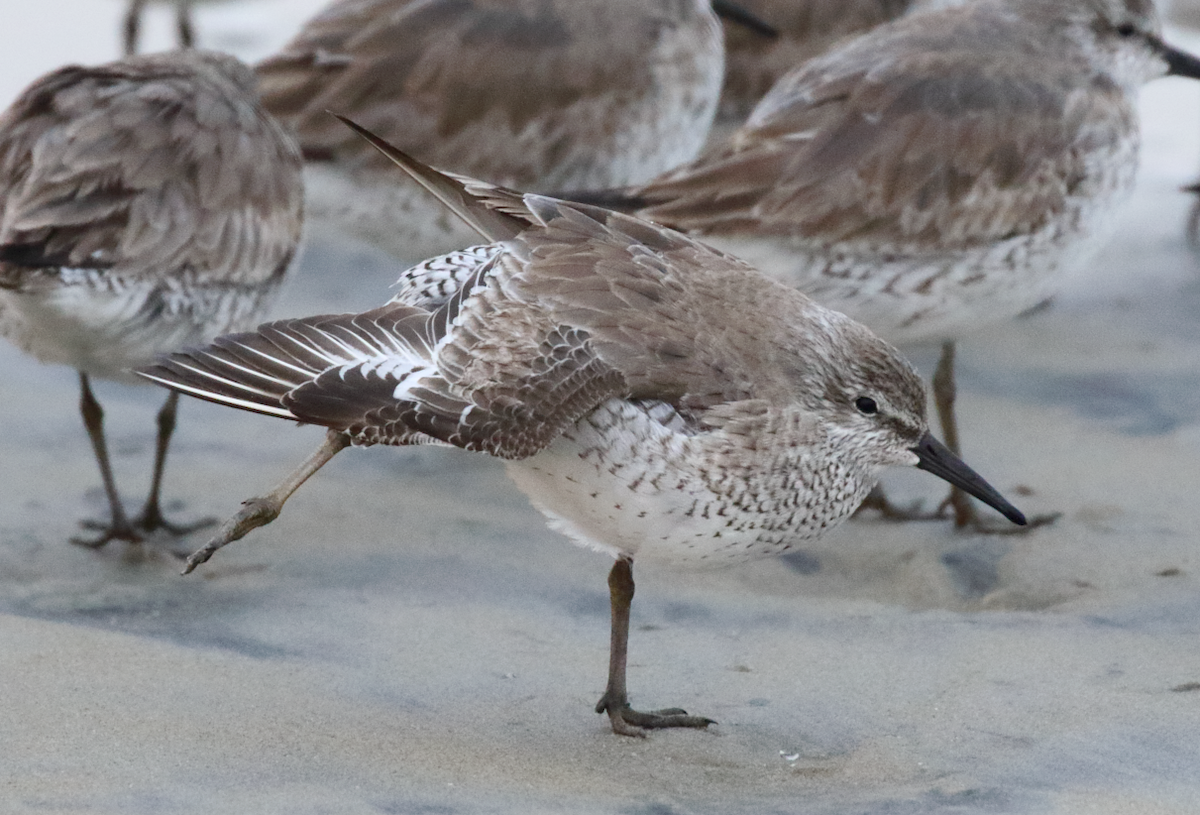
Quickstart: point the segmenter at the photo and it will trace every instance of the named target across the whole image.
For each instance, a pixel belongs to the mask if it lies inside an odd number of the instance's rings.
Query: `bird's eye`
[[[1118,26],[1116,30],[1119,35],[1126,38],[1136,36],[1138,32],[1135,26],[1130,23],[1125,23],[1119,26]]]
[[[862,413],[868,415],[872,415],[878,413],[878,408],[877,403],[872,398],[863,396],[856,399],[855,404],[856,408]]]

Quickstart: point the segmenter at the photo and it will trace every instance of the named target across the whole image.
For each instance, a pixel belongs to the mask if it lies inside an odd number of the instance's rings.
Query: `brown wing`
[[[632,106],[651,114],[661,87],[652,70],[652,57],[667,24],[664,14],[642,0],[342,0],[311,21],[282,52],[257,66],[266,107],[295,128],[308,157],[359,161],[382,168],[383,162],[327,114],[327,110],[350,117],[425,162],[519,188],[565,188],[578,167],[596,162],[587,152],[599,140],[620,139]]]
[[[1040,50],[1034,58],[1011,43],[1040,43],[1038,32],[1024,30],[1022,21],[980,13],[971,6],[943,13],[932,31],[924,15],[911,16],[859,38],[782,78],[727,147],[643,188],[638,194],[650,204],[641,214],[674,227],[711,235],[742,231],[789,236],[818,244],[846,243],[874,251],[919,252],[939,247],[952,249],[1036,230],[1067,207],[1071,198],[1095,193],[1088,185],[1111,183],[1096,172],[1108,156],[1129,147],[1125,135],[1135,124],[1134,113],[1119,89],[1103,76],[1087,77],[1080,66]]]
[[[676,233],[628,216],[529,194],[524,199],[535,219],[545,227],[523,233],[522,260],[512,255],[501,258],[496,272],[465,304],[448,341],[439,354],[439,367],[450,384],[475,394],[505,394],[510,383],[538,376],[547,365],[546,336],[571,336],[606,369],[619,374],[623,387],[620,396],[660,400],[697,413],[715,404],[750,397],[789,400],[794,383],[775,364],[773,348],[792,345],[791,338],[783,339],[793,322],[806,316],[813,305],[801,294],[768,280],[738,261]]]
[[[302,198],[299,154],[293,142],[259,109],[250,71],[232,58],[198,51],[139,57],[95,68],[67,67],[41,78],[20,96],[0,121],[0,259],[23,267],[60,266],[109,269],[125,277],[153,276],[186,269],[209,281],[237,275],[242,283],[254,284],[282,271],[300,237]]]
[[[526,196],[533,214],[547,225],[520,236],[525,246],[515,254],[503,254],[448,306],[430,315],[436,346],[433,370],[400,384],[386,375],[395,368],[376,363],[351,369],[331,368],[288,394],[283,402],[296,418],[347,430],[363,443],[411,443],[414,433],[505,458],[524,458],[544,448],[568,426],[611,397],[653,399],[675,406],[683,415],[700,422],[713,406],[753,397],[787,404],[796,383],[781,372],[772,379],[773,348],[786,345],[752,320],[777,306],[794,318],[808,304],[803,295],[764,280],[735,260],[718,255],[679,235],[625,217],[563,204],[553,199]],[[351,328],[348,317],[338,322],[340,331]]]
[[[437,194],[447,205],[483,232],[499,239],[498,248],[443,306],[432,312],[398,302],[361,315],[327,316],[268,324],[255,333],[224,338],[207,348],[168,355],[142,375],[187,393],[245,409],[317,423],[349,432],[360,442],[404,444],[430,438],[507,458],[528,457],[549,444],[565,427],[612,397],[659,400],[697,421],[715,405],[751,398],[784,404],[793,402],[798,378],[794,324],[806,322],[818,308],[801,293],[772,282],[743,264],[680,234],[636,218],[542,196],[518,193],[432,170],[351,123],[386,156]]]
[[[915,0],[740,0],[739,4],[768,21],[779,31],[779,37],[767,43],[744,27],[725,23],[726,56],[726,74],[721,101],[721,118],[740,121],[748,115],[753,107],[784,73],[826,51],[837,41],[899,17],[913,4]]]

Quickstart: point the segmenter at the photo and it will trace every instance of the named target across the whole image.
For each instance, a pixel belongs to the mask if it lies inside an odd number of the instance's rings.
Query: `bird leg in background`
[[[192,0],[180,0],[177,4],[176,9],[177,43],[180,48],[193,48],[195,43],[194,30],[191,18],[191,12]]]
[[[858,511],[877,510],[884,519],[898,522],[942,520],[947,509],[953,509],[955,528],[983,534],[1023,534],[1032,529],[1052,523],[1059,517],[1059,513],[1035,516],[1023,526],[992,524],[981,518],[969,495],[957,487],[952,487],[949,495],[932,513],[921,510],[920,501],[908,507],[900,507],[890,501],[881,485],[876,485],[861,505]],[[955,343],[947,340],[942,347],[942,352],[932,381],[935,406],[941,427],[945,445],[956,456],[961,456],[961,452],[955,410],[956,393],[955,370]]]
[[[180,48],[191,48],[196,46],[196,32],[192,28],[192,0],[182,0],[175,8],[175,29]]]
[[[686,715],[686,711],[677,708],[646,712],[635,711],[629,706],[626,683],[627,652],[631,605],[635,589],[632,573],[632,560],[627,557],[618,557],[610,572],[608,580],[611,604],[611,634],[609,674],[606,690],[595,709],[597,713],[608,713],[613,732],[619,735],[641,737],[645,735],[644,729],[679,727],[704,728],[716,722],[706,718]]]
[[[948,341],[943,344],[942,351],[932,382],[934,398],[945,445],[957,456],[961,455],[955,409],[957,391],[955,377],[955,342]],[[1022,534],[1036,527],[1051,524],[1059,517],[1060,513],[1035,516],[1024,526],[990,524],[982,519],[970,497],[961,489],[955,486],[951,488],[950,494],[939,506],[936,514],[940,516],[946,507],[953,508],[955,529],[968,529],[973,532],[991,534]]]
[[[136,54],[140,32],[140,19],[146,0],[130,0],[126,12],[123,31],[123,52],[126,57]]]
[[[1193,202],[1187,219],[1185,233],[1189,247],[1194,250],[1200,249],[1200,180],[1181,188],[1181,192],[1190,193],[1193,197]]]
[[[955,404],[957,395],[954,366],[955,360],[955,345],[953,341],[946,341],[942,347],[942,352],[932,382],[935,405],[942,431],[944,444],[957,456],[962,457],[955,411]],[[946,506],[953,508],[955,527],[960,529],[970,526],[979,526],[979,520],[977,512],[966,493],[956,487],[951,487],[950,494],[939,507],[939,513]]]
[[[162,529],[179,537],[216,523],[217,518],[205,518],[189,524],[174,524],[167,521],[162,514],[160,506],[160,497],[161,487],[169,443],[176,425],[177,408],[179,397],[178,392],[171,391],[157,417],[157,434],[155,459],[150,492],[141,514],[134,524],[141,531],[152,532]]]
[[[215,552],[224,546],[241,538],[253,529],[266,525],[277,518],[285,502],[300,486],[338,453],[350,445],[350,438],[342,432],[330,429],[320,447],[302,464],[266,495],[252,498],[243,502],[243,508],[224,523],[210,542],[189,556],[182,574],[189,574],[199,565],[209,560]]]
[[[92,548],[100,548],[114,538],[134,543],[141,541],[141,537],[136,533],[126,516],[119,497],[110,465],[103,425],[104,411],[92,392],[87,374],[80,370],[79,375],[81,393],[80,402],[81,415],[100,469],[104,487],[110,506],[110,521],[107,525],[100,522],[84,523],[85,527],[98,529],[102,532],[96,539],[71,538],[71,543]]]

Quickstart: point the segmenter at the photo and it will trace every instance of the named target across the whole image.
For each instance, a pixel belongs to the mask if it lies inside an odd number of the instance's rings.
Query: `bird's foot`
[[[863,502],[857,512],[870,511],[878,512],[882,519],[894,522],[933,521],[952,519],[956,530],[968,533],[988,535],[1024,535],[1037,528],[1052,524],[1061,517],[1061,513],[1056,512],[1030,517],[1023,527],[1002,519],[990,519],[982,516],[968,495],[955,488],[933,511],[924,510],[920,501],[907,506],[900,506],[891,501],[880,487],[875,487]]]
[[[112,540],[118,540],[133,544],[142,543],[144,538],[126,518],[122,517],[108,523],[94,520],[85,520],[80,522],[80,526],[86,529],[99,532],[99,536],[91,537],[74,536],[69,539],[70,543],[87,548],[98,549],[103,547]]]
[[[188,523],[175,523],[167,520],[157,508],[151,507],[131,521],[124,519],[108,523],[92,520],[82,521],[80,525],[86,529],[98,532],[97,536],[89,538],[71,537],[70,543],[98,550],[111,541],[118,540],[133,544],[151,543],[156,539],[167,540],[185,537],[201,529],[214,525],[218,519],[209,517]],[[187,556],[188,550],[167,549],[181,559]]]
[[[1027,518],[1025,525],[1019,526],[1001,519],[987,519],[981,516],[970,498],[956,488],[939,504],[937,512],[942,518],[950,511],[954,520],[955,530],[984,535],[1024,535],[1037,528],[1053,524],[1062,514],[1058,512],[1050,513]]]
[[[648,729],[681,728],[705,729],[716,721],[707,718],[688,715],[683,709],[673,708],[643,712],[632,709],[626,701],[616,705],[605,695],[598,703],[595,709],[597,713],[608,713],[614,734],[635,737],[645,737]]]
[[[241,538],[254,529],[270,523],[278,517],[282,508],[282,502],[264,497],[256,497],[244,501],[242,509],[223,523],[215,535],[205,546],[191,554],[187,559],[183,574],[188,574],[201,564],[207,562],[217,550]]]
[[[933,511],[923,510],[923,501],[917,501],[904,507],[892,502],[881,488],[877,486],[868,495],[856,511],[856,515],[865,511],[877,511],[882,519],[895,522],[930,521],[943,520],[947,518],[945,501]]]
[[[168,521],[156,506],[146,508],[140,516],[133,521],[134,528],[145,533],[164,533],[176,537],[181,537],[189,535],[197,531],[214,525],[218,522],[218,518],[209,516],[187,523],[176,523]]]

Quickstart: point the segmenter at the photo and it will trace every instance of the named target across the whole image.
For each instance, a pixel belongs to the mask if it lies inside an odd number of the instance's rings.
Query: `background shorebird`
[[[646,727],[705,727],[712,721],[674,709],[644,713],[629,709],[625,679],[633,559],[725,564],[776,554],[822,535],[854,511],[887,465],[916,465],[967,489],[1021,524],[1024,516],[927,432],[925,388],[910,365],[865,327],[683,235],[628,216],[435,172],[361,130],[379,148],[491,243],[488,247],[446,258],[469,275],[448,294],[428,295],[438,287],[409,286],[385,306],[367,312],[279,321],[162,359],[139,373],[177,391],[227,405],[331,428],[323,447],[269,496],[251,501],[189,565],[189,569],[231,540],[277,516],[283,500],[346,445],[443,443],[508,459],[508,473],[556,528],[577,543],[611,554],[612,637],[608,686],[596,710],[608,713],[615,733],[640,736]]]
[[[823,53],[840,40],[900,17],[912,7],[922,5],[922,0],[740,0],[746,9],[767,21],[778,31],[778,37],[768,44],[738,26],[725,26],[726,54],[726,73],[718,115],[720,121],[741,124],[757,103],[784,74],[810,59]]]
[[[88,383],[91,376],[136,382],[127,369],[149,362],[156,354],[255,324],[283,280],[301,237],[302,196],[299,151],[281,127],[260,109],[251,70],[230,56],[188,51],[135,57],[95,67],[66,66],[33,83],[0,118],[0,334],[44,362],[70,365],[79,371],[83,420],[97,457],[112,516],[93,546],[115,538],[135,542],[154,530],[188,531],[165,522],[159,509],[159,493],[168,444],[175,423],[177,398],[170,396],[158,417],[158,436],[152,486],[142,515],[130,522],[123,509],[108,460],[102,411]]]
[[[390,178],[377,154],[330,117],[327,110],[346,115],[381,133],[423,161],[497,183],[537,190],[614,186],[642,182],[697,155],[705,141],[716,107],[724,66],[721,29],[710,0],[522,0],[515,2],[440,0],[340,0],[308,22],[287,47],[257,66],[265,107],[295,130],[305,153],[308,211],[311,221],[331,223],[409,262],[466,245],[474,236],[408,179]],[[722,0],[717,7],[733,15],[736,8]]]
[[[933,384],[947,444],[958,450],[954,414],[954,341],[981,327],[1009,319],[1053,297],[1067,274],[1082,265],[1104,238],[1103,226],[1132,189],[1138,161],[1139,134],[1135,103],[1140,85],[1166,73],[1200,78],[1200,61],[1164,44],[1151,0],[977,0],[962,7],[916,13],[871,30],[781,78],[725,146],[626,195],[600,196],[601,200],[698,236],[861,321],[896,344],[942,342],[944,352]],[[951,496],[957,525],[983,529],[969,501],[957,491]]]

